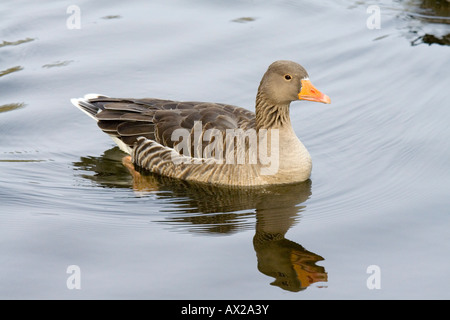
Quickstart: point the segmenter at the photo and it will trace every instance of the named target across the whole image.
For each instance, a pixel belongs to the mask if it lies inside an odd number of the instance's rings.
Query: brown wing
[[[84,108],[89,110],[85,110],[98,120],[98,126],[106,133],[121,140],[128,146],[133,147],[139,137],[144,137],[167,147],[173,148],[179,141],[173,139],[172,135],[176,129],[185,130],[191,134],[191,140],[194,145],[194,125],[199,122],[203,131],[214,128],[221,131],[224,136],[227,129],[241,128],[245,130],[255,127],[255,117],[254,113],[242,108],[225,104],[196,102],[183,102],[155,99],[123,99],[104,97],[98,97],[85,101],[89,103]],[[203,148],[210,142],[204,142]]]

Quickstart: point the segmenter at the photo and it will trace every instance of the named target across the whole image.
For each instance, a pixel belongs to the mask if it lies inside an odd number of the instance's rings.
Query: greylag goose
[[[297,137],[292,127],[289,114],[290,102],[297,100],[303,100],[330,103],[330,98],[322,93],[313,86],[305,69],[295,62],[281,60],[271,64],[261,80],[256,97],[255,113],[240,107],[220,103],[198,102],[182,102],[149,98],[144,99],[122,98],[115,98],[94,94],[88,94],[83,98],[71,99],[72,103],[95,120],[100,128],[116,142],[121,150],[129,154],[128,158],[135,167],[168,177],[217,185],[246,186],[275,185],[301,182],[309,179],[312,168],[311,158],[306,148]]]

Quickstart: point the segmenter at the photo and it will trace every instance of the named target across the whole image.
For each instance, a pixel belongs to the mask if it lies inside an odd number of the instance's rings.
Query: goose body
[[[220,103],[198,102],[184,102],[156,99],[113,98],[95,94],[90,94],[82,98],[71,100],[74,105],[97,121],[98,126],[114,140],[123,151],[129,154],[134,165],[154,173],[178,179],[221,185],[250,186],[284,184],[305,181],[310,177],[312,167],[311,158],[307,150],[295,134],[290,121],[289,108],[291,102],[297,100],[306,100],[330,103],[330,99],[312,86],[305,69],[295,62],[287,61],[277,61],[269,66],[261,81],[256,99],[255,113],[240,107]]]

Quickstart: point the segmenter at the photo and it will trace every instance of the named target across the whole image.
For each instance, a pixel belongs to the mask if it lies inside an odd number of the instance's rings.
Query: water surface
[[[0,297],[4,299],[80,299],[116,298],[162,299],[448,299],[449,269],[450,113],[448,98],[450,66],[448,37],[450,33],[448,1],[255,1],[211,2],[200,0],[187,2],[101,1],[39,1],[3,1],[1,5],[0,69]],[[92,120],[71,105],[68,99],[94,92],[116,97],[144,97],[222,102],[254,109],[255,90],[269,63],[281,59],[291,59],[305,66],[314,85],[332,98],[331,106],[299,101],[291,105],[291,118],[295,131],[311,153],[314,165],[311,180],[303,184],[250,191],[206,187],[150,176],[137,179],[121,164],[123,154]],[[69,289],[67,267],[75,264],[81,271],[81,289]],[[380,28],[368,28],[368,6],[377,5],[380,10]],[[368,289],[368,266],[379,267],[381,288]],[[71,27],[73,11],[66,10],[74,4],[80,9],[79,29]]]

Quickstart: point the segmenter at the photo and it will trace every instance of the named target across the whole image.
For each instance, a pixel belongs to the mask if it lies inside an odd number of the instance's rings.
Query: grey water
[[[230,1],[7,1],[0,3],[0,299],[449,299],[450,235],[450,52],[449,1],[355,1],[351,0],[291,1],[238,0]],[[137,179],[121,164],[124,155],[93,121],[70,104],[70,99],[92,92],[110,96],[222,102],[253,109],[257,86],[269,63],[282,59],[297,61],[308,70],[312,83],[331,98],[331,105],[303,102],[291,103],[292,126],[313,157],[313,170],[310,182],[255,191],[206,188],[151,176]]]

